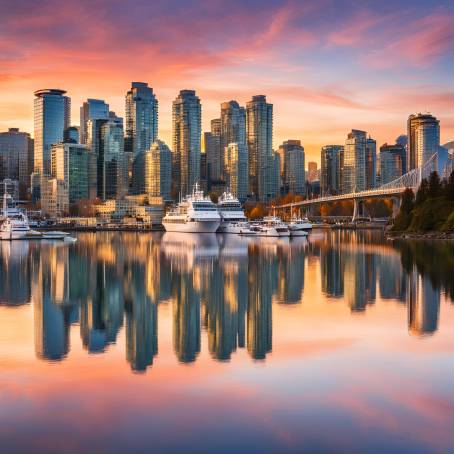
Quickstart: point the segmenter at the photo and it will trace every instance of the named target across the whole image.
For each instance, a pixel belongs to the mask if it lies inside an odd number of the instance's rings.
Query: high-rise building
[[[277,197],[281,195],[281,189],[282,185],[281,176],[281,164],[280,155],[278,151],[273,151],[271,160],[270,179],[270,188],[271,186],[270,193],[272,198]]]
[[[321,193],[323,196],[328,195],[334,195],[339,194],[342,190],[342,176],[344,156],[344,146],[340,145],[328,145],[321,148],[321,177],[320,181],[321,185]]]
[[[224,169],[225,183],[230,192],[235,196],[243,203],[247,198],[248,188],[248,156],[246,148],[244,144],[232,143],[227,145],[224,154]]]
[[[262,95],[253,96],[252,100],[247,103],[246,111],[247,121],[247,144],[249,159],[249,191],[256,198],[260,200],[267,200],[272,197],[271,178],[271,166],[273,161],[272,152],[273,128],[273,105],[266,102],[266,97]]]
[[[207,165],[208,177],[211,182],[217,182],[221,180],[221,168],[223,168],[223,164],[221,164],[221,159],[223,159],[223,153],[221,153],[221,119],[213,119],[211,122],[211,132],[206,132],[204,135],[204,142]]]
[[[174,186],[172,195],[176,198],[179,193],[186,195],[191,191],[195,183],[199,181],[200,177],[201,130],[201,105],[200,100],[196,95],[195,91],[191,90],[181,90],[178,96],[173,103],[173,133],[172,166],[173,176],[172,181]]]
[[[64,180],[60,180],[56,178],[46,178],[44,175],[41,179],[41,209],[44,214],[48,215],[52,218],[57,218],[66,215],[69,209],[69,198],[68,185]]]
[[[87,143],[87,124],[89,120],[95,120],[100,119],[107,120],[109,117],[109,106],[104,100],[94,99],[87,99],[80,108],[80,131],[79,136],[80,143],[85,144]]]
[[[342,180],[342,189],[343,193],[359,192],[366,189],[366,167],[365,163],[366,153],[366,131],[353,130],[349,133],[345,144],[344,153],[344,167]]]
[[[221,103],[220,135],[221,137],[220,141],[221,159],[221,176],[224,180],[224,170],[222,166],[225,161],[224,157],[225,149],[230,143],[238,143],[240,148],[244,146],[246,149],[246,111],[244,107],[240,107],[237,101],[232,100],[232,101]]]
[[[439,120],[430,114],[423,114],[419,113],[410,115],[407,122],[408,132],[407,166],[409,166],[409,170],[420,167],[434,154],[437,154],[440,146],[440,133]]]
[[[310,161],[312,162],[308,162],[307,182],[311,183],[314,181],[319,179],[318,169],[317,162]]]
[[[126,195],[128,191],[127,166],[124,150],[123,119],[111,114],[109,120],[103,122],[100,128],[100,144],[98,158],[97,180],[98,196],[101,200],[112,199],[119,199]]]
[[[377,173],[376,164],[377,159],[376,158],[376,141],[370,137],[366,139],[365,150],[365,179],[366,177],[365,185],[366,189],[372,189],[376,187],[376,177]]]
[[[151,197],[161,197],[165,200],[171,200],[171,163],[172,157],[170,149],[163,141],[156,140],[149,149],[139,154],[136,159],[134,164],[137,168],[134,169],[134,185],[136,194],[146,194]]]
[[[406,149],[401,145],[391,145],[385,144],[380,147],[379,161],[380,163],[380,182],[382,185],[390,182],[400,177],[405,173],[406,165]]]
[[[90,164],[93,165],[93,161],[90,160],[91,151],[87,145],[71,143],[61,143],[52,145],[52,157],[51,166],[53,178],[64,181],[68,192],[68,203],[74,203],[80,200],[89,198],[89,184]]]
[[[132,82],[131,89],[127,92],[125,110],[126,115],[125,124],[125,151],[132,153],[135,158],[141,152],[149,149],[151,145],[158,137],[158,101],[152,89],[147,83],[141,82]]]
[[[124,152],[123,119],[110,112],[109,119],[100,119],[88,120],[87,125],[87,143],[96,158],[97,163],[95,176],[90,178],[90,198],[98,197],[103,200],[110,199],[117,199],[126,195],[128,186],[127,177],[127,164]]]
[[[289,193],[303,195],[305,188],[305,152],[300,140],[287,140],[281,145],[278,152],[280,156],[280,169],[282,185],[284,194]]]
[[[19,181],[20,189],[20,196],[24,197],[30,185],[30,176],[33,171],[33,141],[28,133],[20,132],[18,128],[10,128],[7,132],[0,133],[0,180],[10,179]]]
[[[51,159],[51,145],[62,142],[64,138],[64,132],[70,125],[70,107],[71,103],[70,98],[64,95],[67,91],[58,89],[44,89],[35,91],[34,108],[34,172],[44,175],[50,175]]]
[[[81,143],[80,140],[80,128],[76,126],[69,126],[64,132],[64,142],[77,143]]]

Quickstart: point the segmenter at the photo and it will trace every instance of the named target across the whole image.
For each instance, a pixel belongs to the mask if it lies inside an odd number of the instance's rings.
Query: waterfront
[[[0,242],[0,437],[5,451],[92,451],[221,452],[257,450],[264,452],[331,452],[444,452],[454,449],[454,435],[450,427],[454,417],[453,375],[454,325],[454,244],[441,242],[388,242],[379,231],[314,231],[309,239],[242,238],[235,236],[116,232],[79,233],[77,244],[42,242]]]

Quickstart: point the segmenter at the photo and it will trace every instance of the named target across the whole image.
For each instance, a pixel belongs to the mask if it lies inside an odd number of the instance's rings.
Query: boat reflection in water
[[[408,307],[408,328],[411,335],[433,334],[438,326],[441,289],[452,292],[452,282],[443,278],[443,269],[437,274],[438,282],[429,276],[425,259],[425,273],[421,272],[421,257],[432,254],[431,249],[421,244],[418,256],[412,256],[406,248],[374,241],[368,233],[338,231],[309,241],[304,238],[267,241],[257,238],[209,234],[199,236],[174,233],[155,234],[115,233],[81,234],[73,246],[26,242],[0,244],[0,268],[2,283],[0,290],[0,305],[16,306],[33,302],[36,356],[53,361],[64,360],[70,349],[70,326],[79,324],[81,343],[89,354],[103,353],[118,341],[119,334],[125,325],[125,357],[133,371],[142,372],[152,365],[158,353],[158,317],[160,303],[171,304],[172,316],[173,350],[179,362],[194,362],[200,353],[205,331],[208,349],[213,358],[223,361],[230,360],[235,350],[245,349],[253,360],[264,360],[273,349],[273,302],[282,305],[300,305],[304,299],[305,275],[316,263],[319,268],[321,290],[329,302],[338,301],[355,314],[364,312],[378,301],[394,300],[397,304]]]

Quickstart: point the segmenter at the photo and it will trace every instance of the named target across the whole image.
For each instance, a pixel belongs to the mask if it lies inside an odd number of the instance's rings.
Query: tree
[[[421,182],[420,186],[416,195],[416,197],[415,204],[418,206],[423,204],[428,197],[428,183],[427,179],[423,179]]]
[[[402,196],[402,200],[400,209],[399,213],[394,222],[393,230],[398,231],[403,231],[407,230],[411,223],[413,215],[412,213],[414,206],[414,194],[411,189],[407,188],[404,192]]]
[[[454,201],[454,170],[453,170],[448,178],[445,190],[446,198],[451,201]]]
[[[414,207],[414,194],[411,188],[406,188],[402,196],[402,200],[400,210],[401,214],[402,213],[410,214],[412,211]]]
[[[438,172],[435,171],[430,174],[428,188],[428,196],[429,198],[433,198],[440,197],[442,194],[442,185],[439,177]]]
[[[264,204],[259,203],[256,207],[253,208],[250,214],[250,218],[253,219],[263,218],[265,215],[265,209],[263,205]]]

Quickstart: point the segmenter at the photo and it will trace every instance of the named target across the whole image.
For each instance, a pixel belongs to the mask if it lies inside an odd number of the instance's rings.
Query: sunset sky
[[[171,146],[171,103],[180,89],[195,89],[202,100],[203,130],[209,129],[210,120],[219,116],[221,102],[236,99],[243,105],[255,94],[265,94],[274,107],[274,146],[288,139],[301,139],[306,149],[308,159],[319,160],[320,145],[343,142],[350,128],[365,129],[381,144],[394,141],[398,134],[405,133],[407,115],[415,111],[430,111],[441,120],[441,143],[454,140],[454,1],[338,1],[208,0],[191,2],[178,0],[64,0],[15,0],[0,0],[0,131],[15,126],[33,133],[33,91],[43,88],[64,88],[72,100],[72,124],[79,124],[79,106],[88,97],[105,99],[117,114],[124,116],[124,96],[132,81],[144,81],[154,88],[159,100],[159,136]]]

